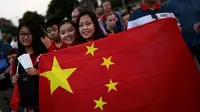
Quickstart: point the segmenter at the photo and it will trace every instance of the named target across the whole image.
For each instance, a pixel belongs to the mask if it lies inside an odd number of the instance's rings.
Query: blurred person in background
[[[199,22],[200,22],[200,17],[198,9],[196,6],[197,3],[197,6],[200,2],[200,0],[197,0],[194,4],[194,1],[192,0],[168,0],[168,5],[167,3],[168,8],[170,8],[174,14],[175,14],[179,21],[183,29],[182,31],[182,35],[187,45],[191,51],[192,55],[197,58],[198,63],[200,63],[200,34],[198,32],[198,25],[194,25]]]
[[[115,15],[113,13],[109,13],[105,15],[105,21],[107,34],[111,34],[109,33],[114,34],[118,33],[117,29],[116,31],[116,23],[117,19]]]
[[[157,0],[142,0],[142,4],[141,4],[140,8],[130,15],[128,25],[128,29],[140,26],[148,23],[151,22],[162,19],[167,18],[173,18],[177,20],[177,25],[181,33],[182,29],[179,22],[178,21],[172,10],[165,6],[160,5],[162,4],[157,3]],[[162,15],[164,14],[165,16]]]
[[[18,44],[17,39],[14,35],[12,38],[12,40],[10,44],[13,48],[18,48]]]
[[[10,56],[10,55],[9,51],[13,48],[8,44],[6,43],[2,43],[2,39],[1,38],[0,47],[0,111],[5,112],[9,112],[10,110],[9,104],[12,94],[12,84],[10,80],[10,74],[9,74],[11,69],[9,61],[8,56]]]
[[[124,30],[123,27],[121,16],[122,15],[118,12],[113,11],[112,9],[111,2],[108,0],[103,0],[102,3],[103,9],[105,14],[103,14],[100,18],[100,20],[99,20],[101,24],[103,23],[103,25],[100,26],[104,26],[105,30],[106,29],[105,20],[105,15],[111,13],[113,13],[116,17],[117,19],[116,24],[116,28],[117,32],[123,31]]]
[[[73,9],[72,14],[72,21],[76,23],[78,15],[84,10],[82,7],[77,7]]]
[[[124,29],[127,29],[128,24],[128,20],[130,15],[128,11],[126,11],[122,13],[121,16],[121,17],[123,21]]]
[[[98,18],[102,16],[101,15],[103,14],[103,9],[101,7],[97,7],[95,12],[96,12]]]

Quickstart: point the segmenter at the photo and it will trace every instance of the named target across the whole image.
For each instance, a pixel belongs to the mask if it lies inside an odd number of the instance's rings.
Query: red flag
[[[198,70],[195,64],[194,60],[185,44],[177,27],[176,20],[172,19],[163,19],[158,21],[111,36],[111,38],[107,38],[77,46],[67,49],[43,55],[40,59],[39,67],[41,72],[40,76],[40,112],[61,112],[65,111],[70,112],[152,112],[200,112],[200,85],[199,81],[200,77]]]
[[[12,97],[11,101],[10,106],[13,111],[18,111],[19,109],[20,96],[19,93],[18,86],[19,85],[15,84]]]

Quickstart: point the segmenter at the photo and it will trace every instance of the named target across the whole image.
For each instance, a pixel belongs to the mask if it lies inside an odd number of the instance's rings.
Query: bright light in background
[[[26,11],[37,11],[39,14],[44,15],[46,14],[46,11],[51,0],[0,0],[0,17],[1,17],[12,20],[12,21],[17,27],[18,23],[18,19],[21,18]]]

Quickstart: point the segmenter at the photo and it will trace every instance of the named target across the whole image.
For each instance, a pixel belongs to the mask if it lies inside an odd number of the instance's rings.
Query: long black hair
[[[103,32],[100,27],[98,19],[95,13],[91,11],[84,11],[80,13],[77,19],[76,23],[78,27],[77,26],[78,36],[79,34],[82,39],[84,37],[81,37],[79,29],[80,18],[83,16],[87,15],[91,18],[93,22],[95,27],[94,38],[93,40],[97,40],[98,39],[106,37],[105,36]]]
[[[26,53],[25,49],[21,42],[19,40],[19,35],[20,29],[24,26],[26,26],[30,31],[32,35],[32,47],[36,56],[38,56],[43,53],[47,53],[48,51],[44,44],[42,43],[41,38],[42,36],[43,38],[45,34],[44,33],[40,27],[36,22],[31,21],[28,21],[21,23],[18,28],[17,33],[18,36],[17,37],[18,43],[19,55],[21,55],[25,53]]]
[[[81,44],[87,42],[84,38],[80,38],[80,35],[78,34],[77,25],[71,20],[67,20],[69,19],[62,21],[59,26],[59,33],[60,31],[60,27],[65,24],[67,23],[72,25],[75,29],[76,39],[75,40],[76,44]]]

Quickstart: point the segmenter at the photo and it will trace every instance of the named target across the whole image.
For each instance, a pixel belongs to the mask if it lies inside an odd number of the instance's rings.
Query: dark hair
[[[82,38],[84,37],[81,37],[79,29],[79,25],[80,19],[81,17],[87,15],[91,18],[93,22],[95,27],[94,38],[93,40],[97,40],[98,39],[106,37],[105,36],[100,27],[99,22],[95,13],[91,11],[84,11],[80,13],[77,19],[76,23],[78,27],[77,26],[78,35]]]
[[[72,12],[74,12],[76,10],[80,13],[85,9],[81,7],[75,7]]]
[[[133,10],[133,6],[129,6],[131,5],[127,6],[127,10],[130,15]]]
[[[35,23],[36,22],[30,21],[26,21],[28,22],[24,22],[19,25],[17,32],[18,35],[20,31],[20,29],[24,26],[26,26],[30,31],[32,35],[32,47],[36,56],[39,56],[40,54],[48,52],[48,51],[44,44],[42,43],[41,38],[42,37],[45,35],[43,31],[41,30],[40,26]],[[21,55],[25,53],[26,53],[25,50],[24,46],[23,46],[19,40],[19,34],[17,37],[18,41],[19,56],[20,55]]]
[[[8,52],[8,55],[18,54],[16,55],[20,54],[19,53],[17,48],[13,48]]]
[[[63,18],[59,17],[54,17],[50,19],[46,22],[45,27],[47,28],[52,26],[55,25],[60,26],[58,25],[62,22]]]
[[[121,14],[121,18],[122,18],[127,15],[130,14],[128,11],[126,11]]]
[[[79,37],[77,29],[77,25],[71,20],[65,20],[61,22],[59,26],[59,33],[60,31],[60,27],[65,24],[68,23],[70,24],[75,28],[76,32],[76,39],[75,40],[77,44],[81,44],[85,42],[86,42],[86,40],[82,38]]]

